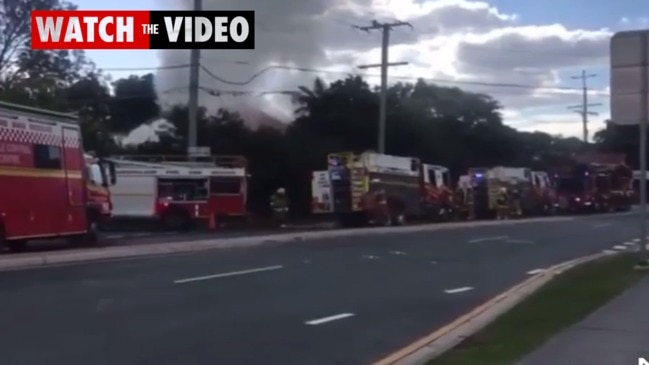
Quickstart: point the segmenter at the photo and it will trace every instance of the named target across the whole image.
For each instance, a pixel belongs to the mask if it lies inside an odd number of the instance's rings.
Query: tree
[[[57,102],[51,99],[61,89],[70,86],[86,73],[94,71],[94,66],[85,56],[84,51],[50,50],[31,50],[31,19],[30,15],[32,10],[71,10],[77,8],[69,2],[58,0],[5,0],[0,5],[0,97],[4,100],[25,104],[51,108]]]
[[[158,103],[154,83],[154,74],[147,74],[142,76],[132,75],[127,78],[120,79],[113,83],[114,95],[110,108],[111,112],[111,120],[108,128],[114,133],[120,135],[125,135],[141,125],[146,124],[158,119],[160,115],[161,109]]]

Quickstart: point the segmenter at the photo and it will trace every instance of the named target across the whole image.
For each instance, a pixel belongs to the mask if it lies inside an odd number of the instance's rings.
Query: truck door
[[[62,228],[62,232],[78,232],[85,231],[87,223],[86,219],[85,198],[85,163],[82,154],[82,147],[80,144],[80,131],[76,128],[66,127],[62,127],[63,141],[63,151],[62,166],[65,176],[65,187],[68,207],[61,207],[66,210],[65,214],[61,214],[63,221]]]

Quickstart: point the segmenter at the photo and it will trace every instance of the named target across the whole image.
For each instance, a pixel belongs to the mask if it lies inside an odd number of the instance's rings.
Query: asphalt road
[[[149,365],[367,365],[425,335],[525,278],[529,273],[569,259],[608,249],[637,237],[637,220],[631,216],[592,216],[571,221],[521,224],[402,234],[388,234],[299,242],[265,247],[234,249],[193,254],[0,273],[0,354],[5,364],[88,365]]]

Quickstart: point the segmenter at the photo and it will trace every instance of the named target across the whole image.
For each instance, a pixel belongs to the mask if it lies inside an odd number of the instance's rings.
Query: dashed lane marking
[[[305,324],[314,326],[315,325],[319,325],[330,322],[354,316],[354,314],[352,313],[343,313],[335,315],[334,315],[322,318],[306,321]]]
[[[624,245],[629,246],[633,246],[637,245],[637,243],[635,242],[628,241],[630,242],[625,242]]]
[[[404,255],[407,253],[400,251],[390,251],[389,253],[393,255]]]
[[[206,280],[236,276],[249,274],[269,271],[278,270],[284,267],[280,265],[265,267],[225,273],[196,277],[189,278],[176,280],[173,282],[176,284],[181,284],[199,281]]]
[[[618,250],[626,250],[627,248],[627,246],[621,245],[617,245],[613,247],[613,249]]]
[[[527,274],[530,275],[536,275],[542,273],[546,271],[545,269],[533,269],[535,270],[528,271]]]
[[[609,255],[616,254],[617,252],[618,251],[610,250],[603,250],[602,253]]]
[[[470,291],[474,289],[473,287],[461,287],[457,288],[444,290],[445,293],[450,294],[455,294]]]
[[[530,240],[520,239],[510,239],[506,241],[508,242],[506,243],[510,243],[527,244],[534,244],[534,241]]]
[[[468,242],[471,243],[476,243],[494,241],[500,241],[505,240],[509,238],[508,236],[497,236],[495,237],[483,237],[469,240]]]
[[[595,229],[608,227],[612,225],[613,224],[609,222],[607,223],[602,223],[593,225],[592,228],[596,228]]]

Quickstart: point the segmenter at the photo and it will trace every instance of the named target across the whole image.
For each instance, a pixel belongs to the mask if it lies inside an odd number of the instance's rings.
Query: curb
[[[564,262],[549,268],[545,271],[529,278],[482,304],[432,333],[372,364],[373,365],[422,365],[454,347],[466,338],[477,332],[492,322],[548,283],[553,278],[569,269],[582,264],[619,253],[607,254],[599,253]]]
[[[391,227],[376,227],[308,232],[282,233],[260,236],[207,239],[201,240],[143,244],[139,245],[96,248],[40,253],[15,255],[0,257],[0,271],[34,268],[55,265],[90,262],[114,259],[132,258],[158,255],[188,253],[226,248],[249,247],[277,243],[297,242],[307,240],[374,235],[422,232],[491,226],[524,224],[539,222],[559,222],[575,220],[575,217],[546,217],[504,221],[483,221],[440,223],[413,226]]]

